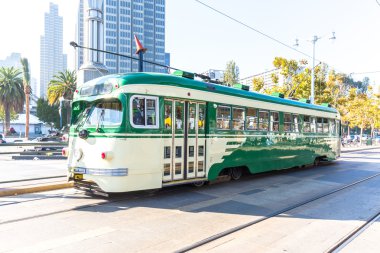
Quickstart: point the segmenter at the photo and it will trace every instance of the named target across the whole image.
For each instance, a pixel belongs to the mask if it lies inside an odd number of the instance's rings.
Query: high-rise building
[[[40,85],[37,90],[39,97],[45,97],[47,92],[48,85],[53,76],[59,72],[66,70],[67,66],[67,56],[63,52],[63,18],[58,15],[58,5],[50,3],[49,13],[45,13],[44,26],[44,34],[41,38],[40,49]]]
[[[137,58],[136,51],[136,47],[133,35],[137,35],[144,47],[148,49],[144,55],[144,60],[152,61],[164,65],[165,63],[165,0],[104,0],[103,12],[104,22],[104,50],[126,55]],[[117,56],[109,54],[104,54],[105,64],[110,73],[134,72],[138,70],[138,61],[124,57]],[[81,7],[86,0],[81,0],[79,7],[77,34],[77,38],[78,44],[85,39],[80,37],[85,35],[80,33],[83,29],[84,22],[82,12],[86,12],[85,8]],[[143,71],[162,72],[167,72],[166,68],[153,65],[148,63],[144,63]],[[79,49],[77,60],[77,68],[84,61]]]
[[[14,52],[10,54],[12,55],[6,57],[5,60],[0,60],[0,67],[10,67],[21,68],[22,66],[20,61],[21,57],[21,54],[19,53],[14,53]]]
[[[83,63],[80,67],[78,71],[78,86],[79,86],[86,82],[96,78],[104,75],[108,73],[108,70],[106,66],[104,66],[104,57],[102,52],[104,45],[104,32],[103,7],[104,3],[103,0],[89,0],[85,2],[83,7],[85,11],[83,17],[84,24],[83,37],[83,43],[86,48],[92,48],[98,50],[91,50],[87,49],[83,50]]]

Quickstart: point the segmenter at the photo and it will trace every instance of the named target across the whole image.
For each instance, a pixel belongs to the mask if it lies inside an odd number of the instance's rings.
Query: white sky
[[[315,35],[324,37],[316,43],[316,58],[325,61],[337,70],[347,73],[380,71],[380,7],[375,0],[292,0],[288,1],[278,0],[201,0],[206,3],[289,45],[294,45],[296,37],[300,40],[298,49],[312,56],[312,43],[308,41]],[[273,68],[272,62],[275,56],[297,59],[307,58],[214,12],[193,0],[166,0],[166,51],[171,53],[171,66],[199,73],[211,68],[224,70],[227,60],[235,60],[240,68],[241,78]],[[59,14],[64,18],[64,52],[68,54],[68,67],[74,68],[74,50],[68,45],[75,37],[75,26],[78,0],[0,0],[0,59],[3,59],[12,52],[18,52],[31,61],[32,77],[39,77],[39,63],[40,37],[43,33],[44,13],[49,10],[49,2],[59,3]],[[380,73],[367,75],[373,83],[380,84]],[[334,30],[337,38],[333,43],[328,39]],[[365,75],[353,75],[354,78],[361,80]]]

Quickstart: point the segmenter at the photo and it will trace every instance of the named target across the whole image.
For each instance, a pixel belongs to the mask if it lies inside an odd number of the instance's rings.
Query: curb
[[[38,192],[55,190],[68,188],[72,188],[73,186],[73,182],[64,182],[62,183],[48,184],[32,186],[22,186],[11,188],[6,188],[0,189],[0,197],[11,196]]]
[[[358,149],[346,150],[341,150],[341,153],[347,153],[351,152],[362,151],[374,149],[380,149],[380,146],[373,146],[373,147],[357,148]]]

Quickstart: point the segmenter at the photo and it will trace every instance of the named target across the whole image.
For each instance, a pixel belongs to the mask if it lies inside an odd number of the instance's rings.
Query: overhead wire
[[[221,11],[199,0],[193,0],[204,6],[214,11],[241,25],[255,32],[260,34],[265,37],[290,49],[299,53],[312,59],[313,58],[312,56],[293,47],[269,35],[245,23]],[[316,61],[322,62],[331,67],[334,69],[337,69],[323,61],[319,60],[315,58]],[[376,0],[377,2],[379,4],[378,0]],[[345,71],[340,71],[343,72]]]

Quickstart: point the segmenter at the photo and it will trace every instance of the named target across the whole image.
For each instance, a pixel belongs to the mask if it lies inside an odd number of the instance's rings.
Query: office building
[[[63,52],[63,19],[58,13],[58,5],[50,3],[49,13],[45,13],[44,24],[44,34],[41,38],[40,45],[40,84],[37,90],[36,94],[40,97],[46,97],[48,85],[53,76],[57,74],[61,71],[65,71],[67,68],[67,56]]]
[[[245,78],[239,79],[239,83],[249,86],[249,89],[252,90],[253,86],[253,81],[255,78],[257,79],[261,78],[264,82],[263,90],[271,88],[276,85],[282,86],[284,82],[284,76],[280,74],[281,70],[279,69],[272,69],[274,70],[267,71],[257,74]],[[272,78],[274,75],[278,77],[278,82],[276,83],[273,82],[273,78]]]
[[[83,20],[84,24],[83,35],[83,42],[85,47],[95,49],[95,50],[83,49],[83,63],[80,67],[78,71],[78,86],[79,86],[86,82],[96,78],[104,75],[108,73],[108,69],[104,65],[104,54],[100,51],[104,49],[103,47],[104,43],[104,32],[103,8],[104,4],[103,0],[89,0],[84,3],[83,7],[84,11]],[[80,27],[78,31],[82,31]],[[81,17],[79,14],[78,16],[80,19]],[[80,52],[78,55],[80,59]],[[81,59],[78,60],[81,62]]]
[[[7,56],[4,60],[0,60],[0,67],[13,67],[21,69],[22,67],[20,60],[21,59],[21,55],[20,53],[16,53],[12,52],[10,56]]]
[[[144,60],[156,62],[163,65],[165,64],[165,0],[104,0],[103,4],[104,32],[104,37],[103,42],[104,46],[104,50],[127,55],[131,57],[138,58],[136,54],[136,47],[133,35],[137,35],[144,47],[148,49],[144,56]],[[136,72],[138,69],[138,61],[129,58],[108,54],[104,54],[104,63],[110,73]],[[81,0],[79,6],[77,34],[77,42],[84,41],[81,37],[87,35],[79,33],[83,30],[84,22],[80,12],[86,12],[86,7],[83,8],[83,0]],[[151,72],[166,72],[166,68],[153,65],[148,63],[144,63],[144,71]],[[83,63],[83,57],[78,52],[77,62],[77,66]]]

